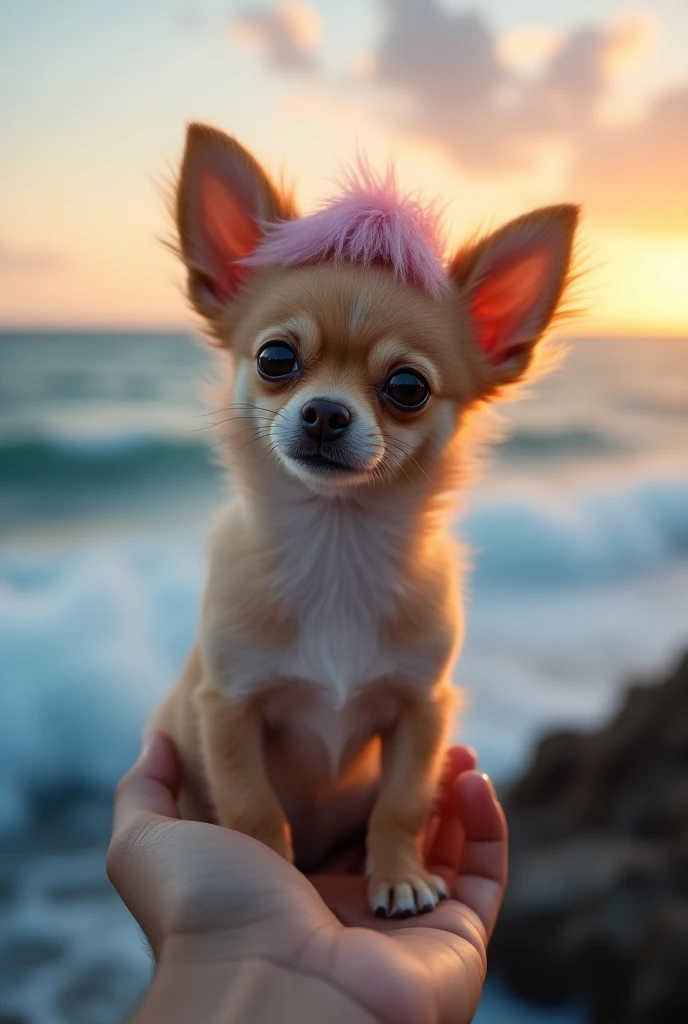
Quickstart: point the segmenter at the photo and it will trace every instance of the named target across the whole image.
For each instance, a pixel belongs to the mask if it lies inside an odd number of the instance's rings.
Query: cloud
[[[439,0],[377,0],[383,14],[382,33],[370,49],[358,54],[344,83],[348,96],[360,97],[353,87],[363,88],[367,106],[408,137],[436,146],[460,169],[482,181],[518,174],[534,174],[554,158],[570,198],[585,203],[596,221],[645,232],[676,233],[688,231],[686,185],[688,178],[688,87],[661,94],[635,123],[613,126],[603,120],[610,104],[621,95],[622,75],[648,49],[658,32],[652,15],[623,12],[609,25],[584,25],[561,35],[537,26],[525,26],[499,37],[480,11],[449,9]],[[254,32],[273,66],[289,70],[316,71],[321,25],[312,7],[292,3],[241,16],[240,24]],[[325,71],[314,82],[327,83]]]
[[[659,25],[648,11],[628,12],[621,12],[617,20],[615,36],[613,43],[607,54],[607,70],[610,75],[615,75],[621,73],[628,67],[633,65],[652,45],[657,40]]]
[[[400,115],[398,105],[388,116],[397,117],[400,128],[438,144],[457,165],[479,176],[536,170],[546,146],[559,146],[568,158],[569,193],[584,202],[597,222],[663,234],[688,233],[688,88],[661,95],[637,123],[616,128],[601,124],[600,111],[618,77],[648,48],[658,29],[650,15],[623,13],[613,25],[581,27],[562,37],[540,30],[521,30],[499,41],[479,13],[444,10],[436,0],[380,0],[387,15],[385,31],[374,54],[368,82],[404,91],[409,103]]]
[[[407,101],[406,108],[393,114],[403,129],[431,139],[446,149],[459,161],[473,167],[502,168],[511,147],[505,109],[499,103],[500,97],[506,98],[514,82],[513,74],[498,58],[495,38],[485,20],[474,12],[444,12],[434,0],[383,0],[388,23],[374,55],[371,83],[401,91]]]
[[[432,140],[447,151],[454,161],[472,171],[486,173],[520,172],[538,164],[543,143],[567,141],[595,124],[598,107],[621,64],[639,51],[650,37],[651,26],[646,18],[624,18],[610,27],[584,27],[562,39],[541,29],[525,29],[499,40],[481,13],[446,10],[435,0],[380,0],[386,15],[386,26],[373,60],[374,73],[369,76],[370,83],[401,90],[408,100],[405,112],[395,115],[401,128]],[[524,65],[545,62],[535,77],[524,69]]]
[[[688,235],[688,87],[663,95],[651,106],[644,118],[635,124],[616,129],[597,130],[585,139],[574,159],[571,171],[571,186],[576,193],[584,196],[587,207],[598,222],[616,225],[631,224],[642,231]]]
[[[294,72],[314,72],[317,68],[317,50],[322,32],[322,22],[318,11],[303,0],[284,0],[271,9],[244,11],[233,18],[230,27],[232,36],[239,44],[260,49],[265,53],[269,64],[280,70]]]
[[[0,274],[23,274],[46,273],[60,271],[66,268],[68,262],[64,254],[52,250],[32,249],[21,249],[11,246],[0,238]]]
[[[525,26],[511,31],[504,35],[498,40],[497,49],[499,58],[509,69],[518,70],[540,64],[545,59],[551,57],[561,44],[561,38],[559,34],[551,30],[542,28],[538,26]]]

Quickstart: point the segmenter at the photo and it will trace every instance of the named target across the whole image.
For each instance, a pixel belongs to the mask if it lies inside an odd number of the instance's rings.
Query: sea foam
[[[582,494],[560,503],[496,498],[472,506],[459,529],[473,547],[474,569],[468,591],[468,635],[456,678],[469,690],[469,709],[460,735],[477,745],[487,769],[502,777],[512,771],[539,730],[558,720],[587,722],[610,711],[617,685],[628,672],[653,669],[688,639],[684,602],[688,587],[688,479],[666,477]],[[124,540],[75,543],[70,549],[0,551],[0,827],[13,827],[29,814],[32,794],[76,785],[109,790],[135,755],[140,731],[156,702],[173,682],[194,635],[205,568],[205,544],[201,535],[156,535]]]

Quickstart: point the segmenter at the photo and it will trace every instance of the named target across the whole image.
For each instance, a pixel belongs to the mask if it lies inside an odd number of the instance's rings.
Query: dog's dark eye
[[[426,403],[430,395],[430,388],[428,382],[418,373],[411,369],[404,368],[396,371],[387,381],[383,390],[384,394],[397,406],[406,409],[419,409]]]
[[[258,354],[257,365],[260,375],[269,379],[277,379],[291,376],[299,369],[297,357],[290,345],[282,341],[270,341],[263,346]]]

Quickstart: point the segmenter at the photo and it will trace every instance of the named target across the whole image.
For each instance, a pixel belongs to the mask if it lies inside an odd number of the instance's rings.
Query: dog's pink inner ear
[[[212,271],[210,285],[216,298],[223,302],[234,293],[251,272],[239,262],[255,250],[259,240],[259,233],[255,222],[247,209],[230,190],[222,179],[212,172],[206,171],[200,180],[200,226],[211,254]]]
[[[491,268],[483,279],[476,284],[471,295],[470,307],[477,329],[480,346],[492,362],[500,363],[508,359],[514,350],[531,340],[530,332],[540,318],[541,307],[547,300],[556,255],[549,246],[542,246],[533,250],[514,255]]]

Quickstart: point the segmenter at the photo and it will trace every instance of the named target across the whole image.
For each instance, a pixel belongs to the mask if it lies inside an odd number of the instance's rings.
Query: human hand
[[[429,914],[400,921],[375,918],[367,908],[365,878],[352,871],[351,853],[308,879],[265,846],[242,834],[210,824],[180,820],[175,798],[181,777],[173,745],[163,733],[152,732],[140,759],[118,786],[108,868],[111,880],[148,938],[157,959],[156,977],[136,1021],[228,1020],[284,1022],[309,1020],[386,1022],[390,1024],[467,1023],[475,1013],[485,975],[486,948],[503,895],[506,878],[506,824],[489,782],[474,771],[474,755],[460,746],[449,751],[437,811],[429,826],[426,847],[429,870],[444,877],[452,897]]]

